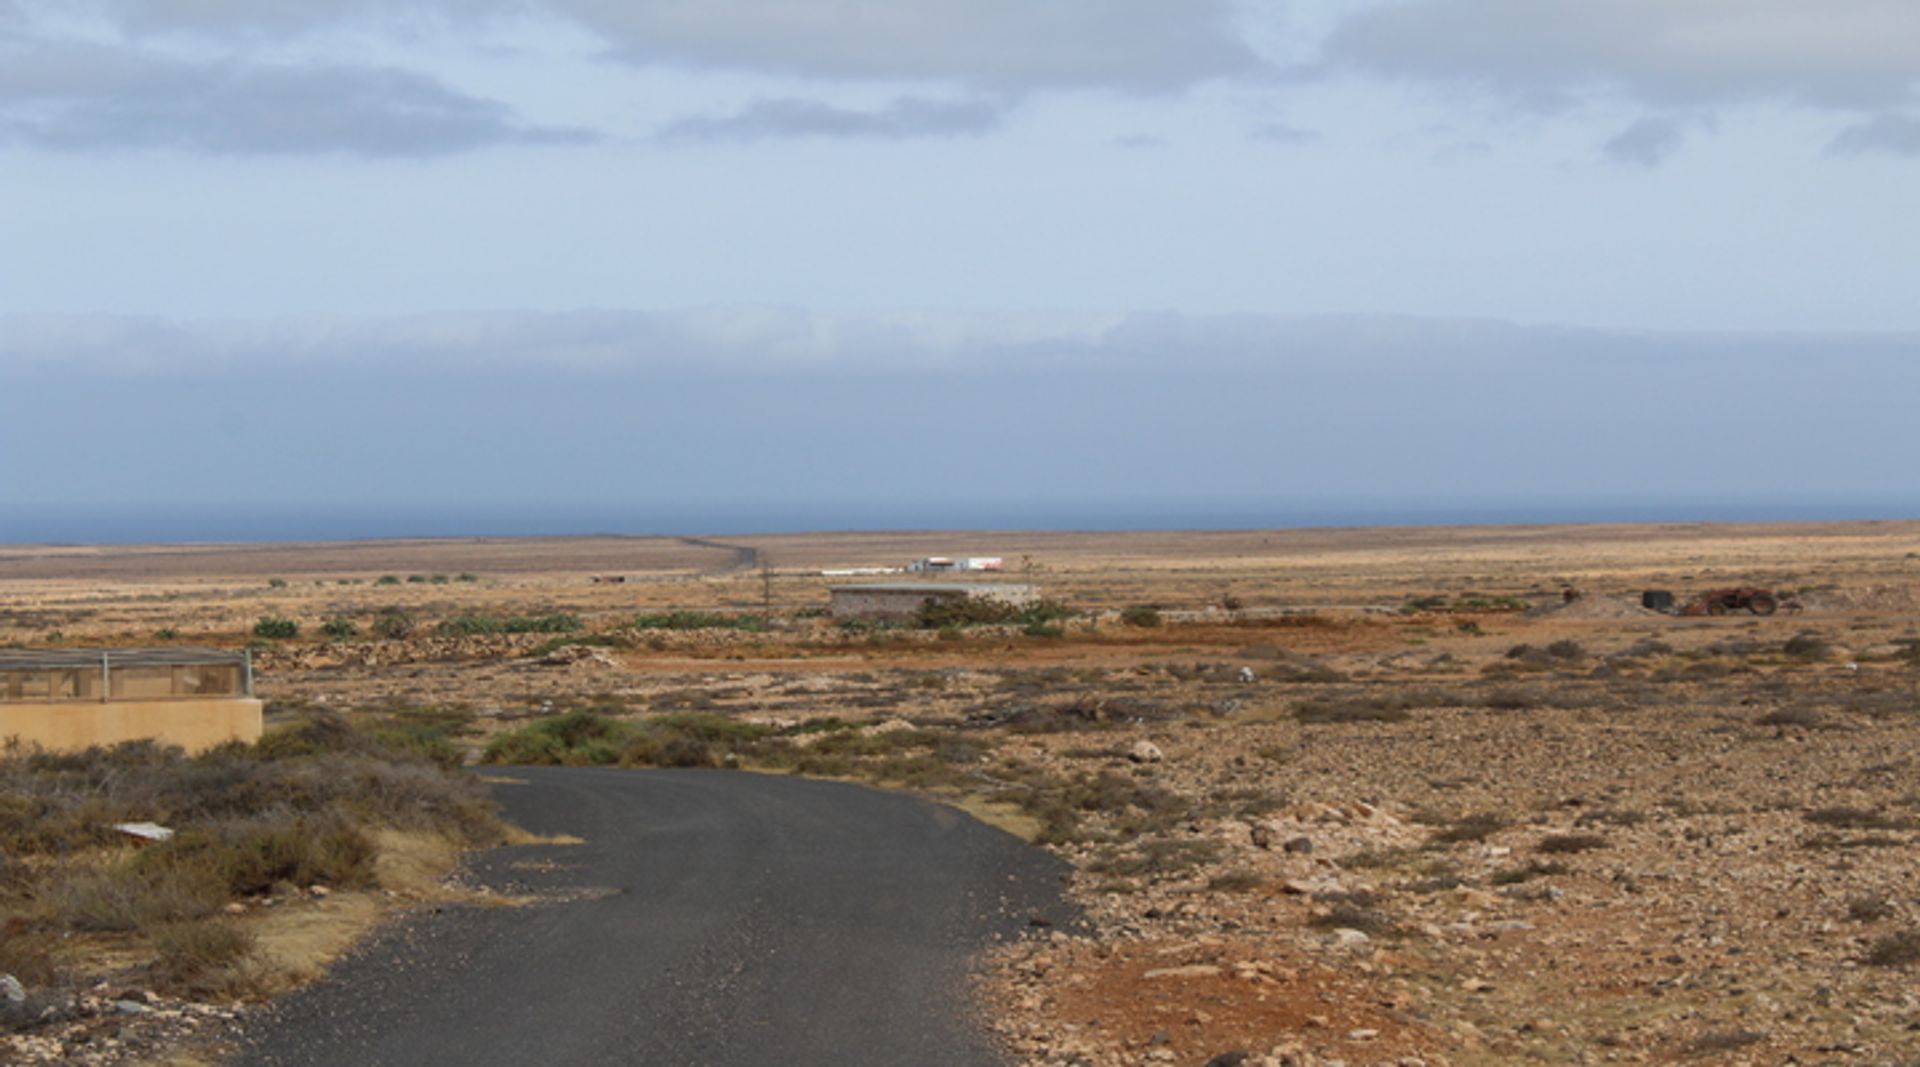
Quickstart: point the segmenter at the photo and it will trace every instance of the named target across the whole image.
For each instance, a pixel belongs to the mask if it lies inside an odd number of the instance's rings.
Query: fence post
[[[254,677],[251,656],[251,649],[244,649],[243,653],[244,659],[244,678],[245,696],[250,699],[254,697]]]
[[[104,703],[111,700],[110,651],[103,649],[101,653],[101,692],[100,701]]]

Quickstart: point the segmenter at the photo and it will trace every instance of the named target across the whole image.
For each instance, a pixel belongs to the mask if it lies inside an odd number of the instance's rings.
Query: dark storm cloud
[[[526,125],[502,104],[457,92],[424,75],[396,68],[334,64],[270,65],[236,61],[187,62],[120,48],[67,42],[32,46],[0,44],[0,139],[71,151],[129,148],[158,148],[229,154],[280,154],[336,152],[378,157],[438,155],[497,144],[588,140],[587,132]]]
[[[688,118],[672,123],[661,131],[660,138],[667,141],[755,140],[804,137],[893,140],[979,135],[1001,127],[1010,108],[1004,102],[979,100],[942,101],[905,96],[877,109],[845,108],[819,101],[787,98],[757,100],[732,115]]]

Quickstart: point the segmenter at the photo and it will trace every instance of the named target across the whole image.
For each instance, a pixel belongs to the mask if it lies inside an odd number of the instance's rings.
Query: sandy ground
[[[1102,1064],[1235,1062],[1389,1064],[1676,1062],[1890,1064],[1920,1059],[1920,893],[1913,878],[1920,817],[1920,522],[1836,524],[1089,534],[854,534],[716,539],[445,540],[311,545],[0,549],[0,644],[81,646],[173,641],[241,646],[261,615],[299,620],[303,637],[259,648],[260,690],[280,712],[307,702],[349,709],[438,706],[471,715],[471,744],[565,708],[596,705],[629,717],[695,709],[776,724],[823,718],[912,724],[977,741],[983,753],[943,788],[1003,800],[1045,792],[1071,817],[1044,839],[1079,870],[1073,889],[1091,924],[1007,947],[983,973],[984,1000],[1020,1062]],[[1056,639],[991,628],[950,639],[919,631],[847,631],[823,619],[829,568],[896,565],[927,554],[1004,556],[1008,573],[1087,613]],[[1698,592],[1739,584],[1792,593],[1790,609],[1769,617],[1678,618],[1640,610],[1642,588]],[[552,635],[434,636],[435,624],[459,615],[576,614],[604,646],[568,649]],[[772,607],[768,632],[630,630],[634,616],[672,609],[758,613]],[[325,618],[370,622],[393,607],[416,618],[416,634],[401,641],[320,639]],[[1138,603],[1163,608],[1166,626],[1126,626],[1114,611]]]

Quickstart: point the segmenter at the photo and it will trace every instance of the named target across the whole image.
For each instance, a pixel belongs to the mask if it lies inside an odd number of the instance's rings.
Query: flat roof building
[[[262,703],[254,697],[250,656],[240,653],[200,648],[148,648],[15,651],[0,651],[0,744],[12,739],[54,750],[71,750],[146,738],[197,752],[231,740],[256,741],[262,733]]]
[[[1037,588],[1031,585],[1000,583],[918,582],[898,582],[834,586],[830,588],[831,614],[836,618],[904,618],[916,614],[926,602],[954,598],[988,599],[1018,607],[1030,605],[1040,598]]]

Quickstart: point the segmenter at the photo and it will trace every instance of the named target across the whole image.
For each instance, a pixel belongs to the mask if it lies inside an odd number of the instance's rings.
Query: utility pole
[[[763,551],[760,556],[761,562],[761,573],[763,584],[763,618],[770,624],[772,620],[773,606],[773,573],[769,559]]]

